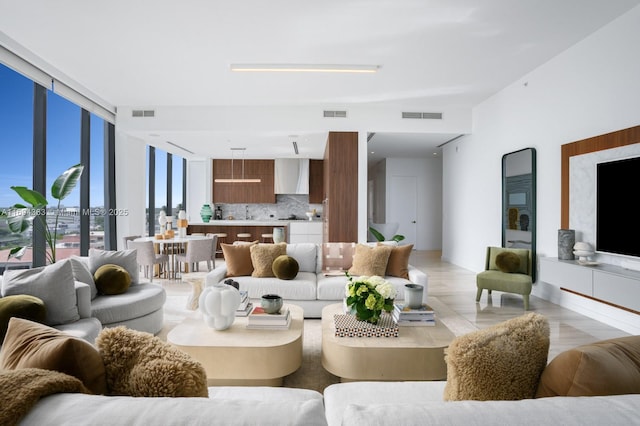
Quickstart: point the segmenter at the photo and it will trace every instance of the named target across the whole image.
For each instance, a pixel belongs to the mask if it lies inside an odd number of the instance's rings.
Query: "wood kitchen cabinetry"
[[[357,228],[358,214],[358,132],[330,132],[327,141],[323,164],[324,193],[323,208],[323,242],[358,242],[358,232]]]
[[[274,160],[233,160],[213,160],[213,172],[212,199],[214,203],[276,203],[276,198],[274,190]],[[233,177],[239,179],[243,177],[243,162],[244,164],[244,178],[249,179],[260,179],[262,182],[238,183],[232,183],[216,182],[216,179],[229,179]],[[232,171],[232,162],[233,164],[233,174]]]
[[[324,173],[323,166],[323,160],[315,160],[311,159],[309,163],[309,204],[322,204],[324,197],[324,182],[323,177]]]
[[[189,224],[187,228],[187,232],[189,235],[193,233],[200,233],[204,234],[213,233],[226,233],[227,237],[223,240],[218,240],[216,252],[220,253],[221,251],[220,243],[225,242],[231,244],[238,239],[237,236],[240,233],[247,233],[252,234],[251,241],[262,241],[261,234],[272,234],[274,227],[279,227],[284,229],[285,237],[285,242],[288,237],[288,227],[286,223],[278,223],[275,225],[255,225],[241,224],[237,225],[217,224],[215,220],[209,224]],[[218,254],[217,257],[222,257],[222,254]],[[229,221],[223,221],[226,223]]]

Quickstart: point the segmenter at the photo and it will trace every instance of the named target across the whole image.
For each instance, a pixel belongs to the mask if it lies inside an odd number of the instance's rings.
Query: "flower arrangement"
[[[358,320],[366,321],[376,325],[383,311],[391,312],[394,307],[394,299],[396,295],[396,290],[394,286],[380,276],[362,276],[355,279],[347,273],[348,281],[345,288],[346,304],[355,315]]]

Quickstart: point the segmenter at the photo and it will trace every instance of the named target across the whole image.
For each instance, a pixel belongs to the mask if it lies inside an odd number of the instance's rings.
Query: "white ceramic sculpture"
[[[202,293],[199,300],[199,306],[204,318],[206,325],[216,330],[224,330],[229,328],[233,323],[235,319],[235,314],[241,300],[240,292],[234,287],[224,284],[220,284],[212,286],[206,287]]]

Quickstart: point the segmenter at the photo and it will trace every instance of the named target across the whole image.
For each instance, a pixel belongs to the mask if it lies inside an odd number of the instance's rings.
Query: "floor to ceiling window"
[[[28,188],[32,188],[33,152],[33,82],[1,64],[0,65],[0,149],[2,153],[3,160],[0,172],[0,208],[3,212],[10,213],[9,208],[15,204],[22,202],[19,196],[12,190],[10,186],[24,186]],[[18,245],[30,245],[31,231],[27,231],[24,235],[17,235],[10,232],[5,221],[0,221],[0,265],[4,266],[8,259],[9,251],[7,247]],[[31,251],[27,250],[20,259],[11,258],[10,262],[31,262]]]
[[[104,181],[105,171],[104,167],[105,161],[104,155],[105,151],[104,147],[105,143],[104,138],[104,120],[96,115],[91,114],[90,121],[90,181],[89,204],[92,214],[90,217],[90,248],[104,249],[105,220],[107,216],[107,212],[105,208],[105,188]]]
[[[147,191],[147,227],[149,235],[160,234],[160,226],[158,218],[161,211],[165,211],[167,216],[171,216],[172,224],[175,231],[179,211],[183,208],[185,202],[184,175],[184,159],[180,157],[151,146],[147,146],[147,176],[148,180]]]

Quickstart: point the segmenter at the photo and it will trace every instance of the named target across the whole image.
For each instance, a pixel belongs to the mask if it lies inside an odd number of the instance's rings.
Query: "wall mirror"
[[[502,246],[508,248],[524,248],[531,249],[533,257],[535,263],[536,233],[536,152],[534,148],[528,148],[506,154],[502,158],[502,242]],[[535,264],[532,268],[535,272]]]

